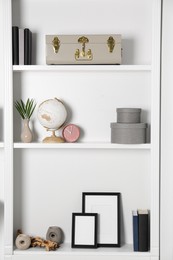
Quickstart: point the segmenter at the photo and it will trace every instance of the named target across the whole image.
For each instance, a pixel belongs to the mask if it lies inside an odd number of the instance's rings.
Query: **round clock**
[[[68,142],[76,142],[78,139],[80,135],[80,131],[79,127],[73,124],[68,124],[70,125],[65,126],[62,132],[63,138]]]

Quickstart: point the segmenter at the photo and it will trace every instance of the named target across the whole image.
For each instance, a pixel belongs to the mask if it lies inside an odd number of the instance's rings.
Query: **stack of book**
[[[149,251],[149,244],[150,244],[149,240],[150,236],[149,227],[149,211],[147,210],[134,210],[133,212],[132,210],[133,218],[133,245],[134,251],[138,251],[142,252]]]
[[[13,65],[31,65],[32,63],[32,35],[31,31],[27,28],[23,29],[18,28],[17,26],[13,26],[12,29],[12,43]]]

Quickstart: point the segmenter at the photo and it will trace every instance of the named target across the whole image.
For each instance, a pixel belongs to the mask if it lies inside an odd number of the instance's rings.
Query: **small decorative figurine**
[[[46,239],[57,243],[59,244],[63,242],[62,239],[63,241],[63,233],[61,229],[62,228],[60,228],[56,226],[51,226],[53,227],[49,227],[46,235]]]
[[[29,248],[31,244],[31,238],[27,235],[23,234],[19,234],[16,239],[15,241],[16,247],[20,250],[25,250]]]
[[[59,246],[58,243],[48,240],[45,240],[39,237],[32,237],[31,240],[31,247],[41,247],[46,249],[46,251],[52,251],[56,250]]]
[[[18,230],[17,233],[17,237],[15,242],[16,246],[19,250],[25,250],[29,248],[30,247],[41,247],[46,249],[46,251],[50,251],[55,250],[58,248],[59,248],[59,244],[56,242],[48,240],[45,240],[39,237],[31,237],[27,235],[23,234],[21,230]]]
[[[67,143],[68,142],[76,142],[78,139],[80,135],[80,130],[78,126],[73,124],[68,124],[70,125],[65,126],[62,133],[63,136]]]

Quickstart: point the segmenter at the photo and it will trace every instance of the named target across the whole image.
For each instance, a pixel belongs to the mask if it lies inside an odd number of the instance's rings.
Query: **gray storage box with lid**
[[[140,123],[141,109],[139,108],[118,108],[116,109],[117,113],[117,123]]]
[[[146,132],[147,124],[145,123],[129,124],[123,123],[125,124],[119,123],[111,123],[111,143],[126,144],[137,144],[146,143]]]

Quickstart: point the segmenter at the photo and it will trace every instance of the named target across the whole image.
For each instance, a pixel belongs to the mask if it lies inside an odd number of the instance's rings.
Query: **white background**
[[[173,205],[172,201],[173,195],[173,148],[173,104],[172,100],[173,94],[173,77],[172,79],[173,71],[173,14],[173,0],[163,0],[163,45],[162,74],[162,160],[161,164],[162,172],[161,180],[162,178],[161,211],[161,260],[172,260],[173,256],[173,243],[172,239],[173,231]],[[3,256],[2,254],[3,242],[3,207],[3,167],[2,160],[3,156],[0,151],[0,248],[1,250],[0,257],[1,260]],[[0,68],[3,66],[2,61],[3,50],[2,49],[2,37],[0,37]],[[0,31],[2,36],[2,9],[0,5]],[[0,69],[0,87],[3,84],[2,79],[2,70]],[[0,96],[4,94],[0,91]],[[0,99],[2,102],[2,96]]]

